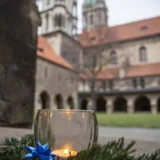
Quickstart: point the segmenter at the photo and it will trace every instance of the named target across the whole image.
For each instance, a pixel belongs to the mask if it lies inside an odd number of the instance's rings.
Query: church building
[[[156,17],[126,24],[110,27],[108,24],[108,9],[105,0],[84,0],[82,16],[83,18],[83,32],[77,36],[77,0],[43,0],[43,8],[41,12],[42,26],[42,34],[48,41],[58,56],[62,57],[71,64],[78,73],[86,68],[92,68],[95,61],[97,61],[96,65],[97,67],[103,64],[102,68],[96,76],[96,110],[100,112],[105,112],[109,113],[116,112],[124,112],[128,113],[139,112],[149,112],[156,113],[160,111],[160,71],[157,69],[160,65],[160,17]],[[91,100],[91,80],[89,76],[86,75],[82,77],[79,83],[78,100],[79,108],[84,109],[89,109],[89,105]]]
[[[96,110],[100,112],[105,112],[109,113],[116,112],[124,112],[128,113],[139,112],[150,112],[155,113],[160,112],[160,53],[159,55],[160,47],[160,17],[156,17],[148,19],[112,27],[108,26],[108,10],[104,0],[85,0],[83,7],[84,33],[83,31],[79,36],[80,43],[83,49],[83,62],[84,66],[91,68],[93,67],[94,60],[99,58],[97,66],[103,64],[102,68],[95,78],[97,79],[95,88],[97,97],[96,100]],[[79,101],[81,109],[87,109],[91,100],[90,75],[84,75],[79,87]]]

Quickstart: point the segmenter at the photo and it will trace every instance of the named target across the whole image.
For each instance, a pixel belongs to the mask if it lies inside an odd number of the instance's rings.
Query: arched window
[[[48,30],[49,26],[49,17],[47,13],[46,15],[46,30]]]
[[[54,26],[57,27],[64,27],[65,25],[65,17],[63,15],[59,14],[57,14],[56,16],[55,14],[54,21]]]
[[[117,53],[115,51],[111,51],[110,55],[111,57],[111,64],[116,65],[117,63]]]
[[[147,60],[147,51],[145,47],[141,47],[139,50],[139,58],[140,62],[146,62]]]
[[[52,1],[48,0],[47,1],[47,6],[51,4],[49,3]]]
[[[145,88],[145,82],[144,78],[140,78],[140,84],[141,88]]]
[[[113,82],[114,81],[110,80],[108,82],[109,89],[112,90],[113,88]]]
[[[74,17],[78,16],[77,15],[77,3],[75,2],[73,2],[73,6],[72,11]]]
[[[97,11],[98,16],[97,16],[99,20],[100,23],[102,19],[102,13],[101,15],[102,11],[100,10]]]
[[[94,22],[94,16],[92,15],[90,15],[90,24],[93,24]]]
[[[136,90],[137,86],[138,88],[137,79],[134,79],[132,80],[133,86]]]
[[[77,33],[77,29],[78,28],[74,27],[72,29],[72,35],[76,35]]]

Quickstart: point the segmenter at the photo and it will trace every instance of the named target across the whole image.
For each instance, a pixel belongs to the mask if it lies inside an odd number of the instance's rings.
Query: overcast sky
[[[109,26],[113,26],[117,25],[131,22],[144,19],[160,16],[160,0],[106,0],[106,3],[108,7],[109,13],[108,11],[109,21]],[[79,33],[82,29],[82,5],[84,1],[85,0],[77,0],[78,2],[78,17],[79,21],[78,23],[78,27]]]
[[[108,12],[109,18],[109,26],[112,26],[126,23],[144,19],[160,16],[160,0],[106,0],[106,3],[108,7],[109,13]],[[81,23],[82,19],[81,14],[82,13],[81,8],[82,5],[84,0],[78,0],[79,2],[78,12],[79,16],[79,22],[78,27],[80,31],[82,27]]]

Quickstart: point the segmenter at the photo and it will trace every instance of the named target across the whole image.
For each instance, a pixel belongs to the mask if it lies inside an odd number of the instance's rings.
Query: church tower
[[[80,56],[81,50],[82,50],[77,38],[77,19],[78,21],[77,14],[77,0],[42,0],[42,5],[41,18],[42,22],[41,31],[41,35],[45,37],[48,41],[54,50],[56,54],[62,57],[75,67],[77,68],[80,64]]]
[[[77,0],[42,0],[42,9],[41,14],[42,24],[42,28],[41,30],[42,34],[45,34],[53,32],[60,30],[71,36],[77,34]]]
[[[103,26],[108,25],[108,10],[106,5],[105,0],[85,0],[83,6],[83,27],[84,31],[88,31],[94,29],[98,27],[102,27]]]

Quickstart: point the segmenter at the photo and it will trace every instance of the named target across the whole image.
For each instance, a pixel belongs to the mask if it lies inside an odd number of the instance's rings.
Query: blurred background
[[[2,126],[16,126],[31,127],[38,109],[72,109],[95,110],[97,114],[99,125],[125,127],[139,127],[160,128],[160,118],[159,114],[160,110],[160,53],[160,2],[157,0],[142,0],[136,1],[123,0],[119,2],[116,0],[86,0],[82,1],[70,0],[29,0],[26,2],[21,2],[17,0],[15,4],[8,3],[7,1],[1,3],[1,30],[2,34],[1,39],[2,44],[1,55],[2,55],[0,69],[1,73],[0,92],[0,121]]]
[[[2,127],[13,127],[32,128],[36,114],[39,109],[70,109],[95,110],[98,119],[100,139],[102,143],[113,138],[122,136],[129,139],[135,139],[144,140],[144,142],[140,142],[140,148],[145,149],[146,152],[151,152],[151,148],[155,150],[160,143],[160,68],[160,0],[155,0],[86,0],[17,0],[11,2],[8,0],[1,0],[0,5],[0,90],[0,132],[2,136],[15,136],[20,137],[22,134],[31,133],[32,129],[24,130],[16,130]]]

